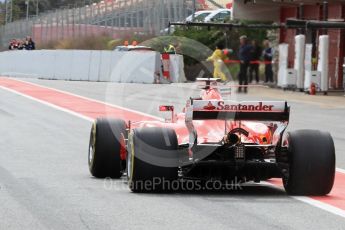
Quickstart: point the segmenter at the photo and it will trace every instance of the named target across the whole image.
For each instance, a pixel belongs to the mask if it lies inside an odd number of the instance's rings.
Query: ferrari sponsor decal
[[[283,112],[285,109],[285,102],[244,102],[224,101],[195,101],[193,106],[193,110],[196,111],[209,111],[242,112]]]
[[[239,104],[237,105],[229,104],[225,104],[225,102],[224,101],[220,101],[219,100],[217,109],[220,110],[224,110],[241,111],[272,111],[272,107],[273,109],[274,105],[263,105],[262,101],[257,104],[259,105],[243,105]]]
[[[206,106],[202,107],[206,110],[215,110],[216,109],[216,105],[215,107],[210,101]]]

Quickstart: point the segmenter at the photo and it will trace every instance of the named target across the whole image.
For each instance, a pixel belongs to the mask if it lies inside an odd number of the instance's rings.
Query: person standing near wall
[[[24,44],[24,48],[27,50],[35,50],[35,44],[31,37],[26,37],[25,43]]]
[[[262,53],[262,49],[258,44],[256,40],[253,40],[252,43],[252,48],[253,46],[251,53],[252,62],[254,62],[255,63],[250,63],[249,72],[249,82],[251,83],[253,80],[253,74],[254,72],[255,76],[256,83],[259,83],[259,63]]]
[[[274,49],[270,47],[270,43],[268,39],[267,38],[264,42],[264,45],[263,58],[265,62],[265,83],[269,83],[267,82],[273,83],[273,75],[272,62],[274,53]]]
[[[16,44],[18,44],[17,47],[18,50],[22,50],[25,49],[25,45],[23,40],[17,40],[18,43]]]
[[[246,35],[244,35],[240,37],[239,59],[240,61],[239,84],[238,93],[242,92],[242,86],[244,89],[244,93],[247,93],[248,77],[248,69],[251,59],[251,53],[253,48],[247,41],[248,39]]]
[[[10,42],[8,50],[9,49],[10,50],[14,50],[18,49],[18,41],[16,39],[12,39]]]
[[[216,47],[215,51],[213,53],[210,57],[207,58],[207,61],[212,61],[214,66],[214,70],[213,77],[215,78],[219,78],[224,82],[228,81],[227,80],[226,74],[223,71],[224,61],[227,57],[226,56],[223,52],[224,47],[223,44],[219,43]]]

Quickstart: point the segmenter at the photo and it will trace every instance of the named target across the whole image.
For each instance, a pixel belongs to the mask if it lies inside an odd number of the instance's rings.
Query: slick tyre
[[[122,151],[125,151],[124,140],[126,133],[126,125],[123,120],[109,119],[105,118],[101,118],[96,120],[92,126],[90,136],[88,162],[90,172],[94,177],[99,178],[104,178],[108,177],[113,178],[121,178],[123,169],[122,160],[120,156]]]
[[[144,128],[140,129],[134,129],[129,136],[128,146],[127,169],[127,175],[130,189],[134,192],[168,192],[173,190],[173,183],[177,184],[178,170],[178,157],[177,148],[178,144],[175,131],[171,129],[161,128]]]
[[[288,147],[288,158],[289,168],[287,176],[283,176],[283,184],[288,194],[295,195],[307,195],[320,196],[328,194],[332,190],[335,174],[335,150],[333,140],[330,133],[313,130],[300,130],[298,131],[290,132],[287,137]]]

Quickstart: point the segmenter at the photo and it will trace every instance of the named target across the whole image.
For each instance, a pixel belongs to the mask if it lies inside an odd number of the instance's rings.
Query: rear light
[[[238,160],[245,159],[245,147],[243,143],[236,145],[235,150],[235,159]]]
[[[159,109],[159,111],[163,112],[170,111],[174,111],[174,106],[160,106]]]

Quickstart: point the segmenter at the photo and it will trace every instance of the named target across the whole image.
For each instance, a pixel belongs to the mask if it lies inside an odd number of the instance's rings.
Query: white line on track
[[[326,211],[331,213],[342,217],[345,218],[345,210],[343,210],[339,208],[333,206],[317,200],[306,196],[289,196],[292,198],[302,202],[308,204]],[[264,181],[259,183],[279,190],[284,190],[283,187]]]
[[[321,209],[331,213],[345,218],[345,211],[336,207],[330,205],[308,197],[302,196],[289,196],[294,199]],[[5,90],[18,95],[22,96],[26,98],[40,103],[55,109],[65,112],[69,114],[88,121],[92,122],[95,120],[88,117],[70,110],[63,108],[47,102],[27,95],[5,87],[4,86],[0,86],[1,89]],[[106,105],[122,109],[139,114],[146,116],[149,116],[153,118],[158,118],[154,116],[133,110],[125,108],[115,105],[103,102],[85,97],[71,93],[63,91],[33,83],[25,82],[27,81],[17,80],[22,82],[27,83],[44,88],[57,91],[74,96],[87,100],[105,104]],[[274,185],[268,182],[261,182],[261,184],[270,186],[277,189],[283,190],[283,188],[279,186]],[[340,168],[336,168],[337,172],[344,173],[345,175],[345,170]]]
[[[341,209],[331,205],[325,203],[309,197],[301,196],[293,196],[293,198],[300,201],[311,205],[318,208],[322,209],[326,211],[342,217],[345,218],[345,211]]]
[[[58,110],[65,112],[69,114],[85,120],[92,122],[95,120],[93,119],[88,117],[70,110],[60,107],[45,101],[32,97],[22,93],[16,91],[12,89],[7,88],[3,86],[0,86],[1,89],[5,90],[18,95],[26,98],[40,103],[55,109]]]
[[[340,168],[336,168],[337,172],[339,172],[345,174],[345,170]]]

